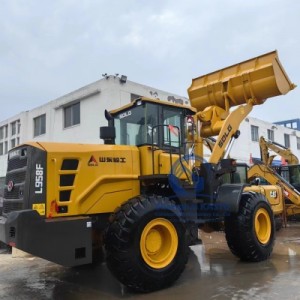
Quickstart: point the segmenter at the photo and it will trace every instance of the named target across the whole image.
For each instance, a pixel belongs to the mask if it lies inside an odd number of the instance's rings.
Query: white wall
[[[129,81],[125,83],[120,83],[120,77],[110,76],[106,79],[104,78],[72,92],[45,104],[30,111],[21,113],[7,120],[0,122],[0,127],[19,119],[21,123],[21,130],[19,135],[21,143],[31,140],[40,141],[70,142],[81,143],[102,143],[99,137],[99,127],[108,124],[104,117],[104,109],[111,110],[130,103],[132,94],[159,99],[165,101],[189,104],[189,100],[187,98]],[[248,117],[242,123],[240,127],[241,135],[236,141],[231,151],[230,156],[240,161],[249,163],[250,156],[260,158],[259,143],[251,141],[251,125],[259,126],[259,136],[263,136],[267,138],[267,129],[271,129],[275,126],[274,133],[275,141],[284,145],[284,133],[290,134],[291,150],[300,158],[300,152],[297,148],[296,136],[300,136],[300,132],[278,125],[271,124],[254,118]],[[64,128],[63,119],[64,106],[80,100],[81,120],[80,124],[68,128]],[[34,118],[46,113],[46,133],[37,137],[33,137]],[[0,177],[4,176],[6,172],[7,154],[0,156]],[[10,134],[7,140],[10,144],[11,137]]]
[[[26,134],[26,126],[27,112],[22,112],[12,117],[1,122],[0,123],[0,127],[8,125],[8,136],[0,140],[0,143],[4,143],[7,142],[8,144],[8,151],[11,147],[11,140],[14,139],[16,140],[16,145],[17,143],[17,139],[19,139],[19,143],[23,143],[23,138]],[[7,154],[3,154],[5,155],[0,155],[0,177],[4,176],[5,173],[6,175],[7,163]],[[14,135],[12,135],[11,128],[11,123],[16,122],[14,121],[19,121],[21,125],[19,134],[18,132]]]
[[[106,79],[104,78],[74,91],[47,103],[30,111],[22,113],[7,120],[0,122],[0,127],[20,118],[21,123],[20,142],[23,143],[27,141],[48,141],[63,142],[86,143],[102,143],[99,137],[99,127],[107,125],[104,115],[104,109],[111,110],[130,103],[131,99],[131,94],[173,102],[177,102],[185,104],[190,104],[187,98],[163,91],[147,86],[135,83],[127,80],[126,83],[121,83],[119,77],[114,76],[110,76]],[[68,128],[64,128],[64,106],[80,101],[80,124]],[[34,118],[42,115],[46,113],[46,133],[40,136],[34,137]],[[0,156],[0,177],[5,176],[7,165],[7,154]],[[10,136],[8,140],[10,143]]]
[[[300,157],[300,151],[297,147],[297,141],[296,137],[300,137],[300,131],[295,130],[284,127],[285,126],[276,125],[254,118],[248,117],[242,123],[240,127],[241,135],[236,141],[233,147],[230,155],[231,157],[243,162],[249,163],[251,154],[253,158],[260,158],[260,153],[259,142],[253,141],[251,139],[251,125],[258,126],[259,128],[259,137],[262,136],[268,139],[268,135],[267,130],[270,129],[274,131],[274,141],[283,145],[284,145],[284,134],[290,134],[290,139],[291,149],[294,154],[298,157]],[[274,160],[280,160],[281,158],[277,155]]]

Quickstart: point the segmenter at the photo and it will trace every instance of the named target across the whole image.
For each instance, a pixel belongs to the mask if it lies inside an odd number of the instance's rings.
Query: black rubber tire
[[[249,193],[243,193],[240,203],[239,212],[225,218],[225,234],[228,246],[233,254],[242,260],[245,261],[257,262],[265,260],[271,255],[273,249],[275,238],[275,224],[272,210],[265,197],[261,194],[247,192]],[[265,209],[268,213],[270,219],[271,229],[270,239],[264,244],[258,240],[255,230],[254,223],[256,212],[261,208]]]
[[[172,284],[180,276],[184,269],[188,259],[188,255],[189,251],[185,226],[181,216],[180,210],[167,198],[156,196],[150,197],[138,197],[130,200],[121,206],[115,213],[108,228],[105,240],[105,245],[107,253],[107,263],[108,267],[117,279],[126,286],[135,291],[142,292],[148,292],[164,288]],[[142,232],[146,225],[152,220],[158,218],[164,218],[171,222],[175,228],[178,238],[178,245],[175,257],[168,265],[160,269],[153,268],[146,263],[142,256],[140,248],[140,240]]]

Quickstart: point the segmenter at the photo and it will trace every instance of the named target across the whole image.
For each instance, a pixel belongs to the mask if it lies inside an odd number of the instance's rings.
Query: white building
[[[102,79],[90,84],[52,101],[45,104],[30,111],[23,112],[8,119],[0,122],[0,178],[6,175],[7,161],[7,152],[12,148],[27,141],[48,141],[65,142],[88,143],[102,143],[99,137],[99,127],[108,125],[104,115],[104,109],[111,110],[129,103],[140,96],[158,99],[175,103],[189,104],[189,100],[183,97],[147,86],[135,83],[127,80],[126,76],[119,76],[107,75]]]
[[[27,112],[23,112],[8,119],[0,122],[0,178],[5,176],[7,164],[7,154],[8,150],[19,144],[30,140],[41,141],[71,142],[90,143],[102,143],[99,137],[99,127],[108,124],[104,117],[104,109],[112,110],[128,103],[139,96],[144,96],[152,98],[157,98],[161,100],[184,104],[190,104],[187,98],[163,91],[147,86],[135,83],[127,80],[126,76],[118,76],[108,75],[102,79],[79,89]],[[243,122],[240,127],[241,134],[233,146],[230,156],[240,161],[249,163],[251,158],[260,158],[260,153],[258,140],[261,135],[268,139],[271,139],[279,143],[291,148],[295,155],[300,157],[300,131],[282,126],[269,123],[248,116]],[[277,158],[280,162],[280,157]]]
[[[300,157],[300,131],[275,124],[270,123],[251,117],[247,117],[242,123],[240,127],[240,137],[236,141],[234,145],[230,154],[231,157],[235,158],[239,161],[245,162],[249,164],[251,159],[260,159],[260,155],[259,140],[260,136],[266,137],[265,139],[274,141],[286,147],[291,149],[294,154],[298,157]],[[280,163],[282,158],[276,155],[274,162]]]

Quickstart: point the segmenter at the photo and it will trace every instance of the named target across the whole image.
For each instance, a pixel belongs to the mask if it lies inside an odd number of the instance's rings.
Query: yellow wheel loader
[[[20,145],[9,152],[3,210],[0,220],[0,241],[61,265],[72,266],[91,263],[93,259],[93,249],[105,244],[108,268],[123,284],[137,291],[148,292],[171,285],[182,273],[188,258],[188,246],[197,243],[199,227],[207,223],[225,221],[226,238],[231,251],[241,259],[249,261],[262,261],[270,256],[274,242],[274,226],[273,213],[267,198],[269,191],[263,187],[247,186],[243,183],[225,184],[223,180],[225,174],[234,174],[236,170],[235,160],[222,158],[231,146],[231,140],[238,136],[238,126],[255,105],[263,103],[267,98],[286,93],[294,87],[289,80],[279,62],[276,51],[195,79],[188,91],[192,106],[175,105],[160,101],[141,98],[119,109],[104,113],[109,125],[100,129],[100,136],[104,141],[104,145],[92,145],[37,142]],[[209,161],[203,160],[203,137],[218,136]],[[235,111],[228,110],[236,105]]]

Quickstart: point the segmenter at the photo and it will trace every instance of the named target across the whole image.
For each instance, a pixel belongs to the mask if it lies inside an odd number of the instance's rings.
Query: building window
[[[290,138],[289,134],[284,134],[284,143],[285,147],[290,148]]]
[[[20,134],[21,124],[19,119],[17,122],[17,133]]]
[[[141,97],[140,95],[134,94],[131,93],[130,95],[131,99],[131,103],[132,102],[137,99]]]
[[[8,143],[9,142],[5,141],[4,146],[4,154],[7,154],[8,152]]]
[[[0,127],[0,139],[1,141],[4,137],[4,126]]]
[[[268,140],[273,141],[274,141],[274,130],[272,130],[268,129],[267,132],[268,136]]]
[[[9,137],[8,136],[8,125],[5,125],[4,129],[5,127],[5,138]]]
[[[4,153],[4,147],[3,149],[4,145],[3,143],[0,143],[0,155],[3,155]]]
[[[297,149],[300,150],[300,137],[295,138],[297,139]]]
[[[15,121],[16,122],[12,122],[11,125],[11,136],[14,136],[16,134],[17,130],[17,122]]]
[[[251,125],[251,137],[252,141],[256,141],[256,143],[259,139],[259,135],[258,130],[259,132],[259,127],[257,126]]]
[[[34,121],[34,137],[41,135],[46,133],[46,114],[41,115],[33,119]]]
[[[16,139],[12,139],[11,142],[11,148],[14,148],[16,145]]]
[[[65,128],[79,124],[80,124],[80,102],[77,103],[64,108],[64,126]]]
[[[20,139],[21,138],[17,137],[17,145],[20,145]]]

